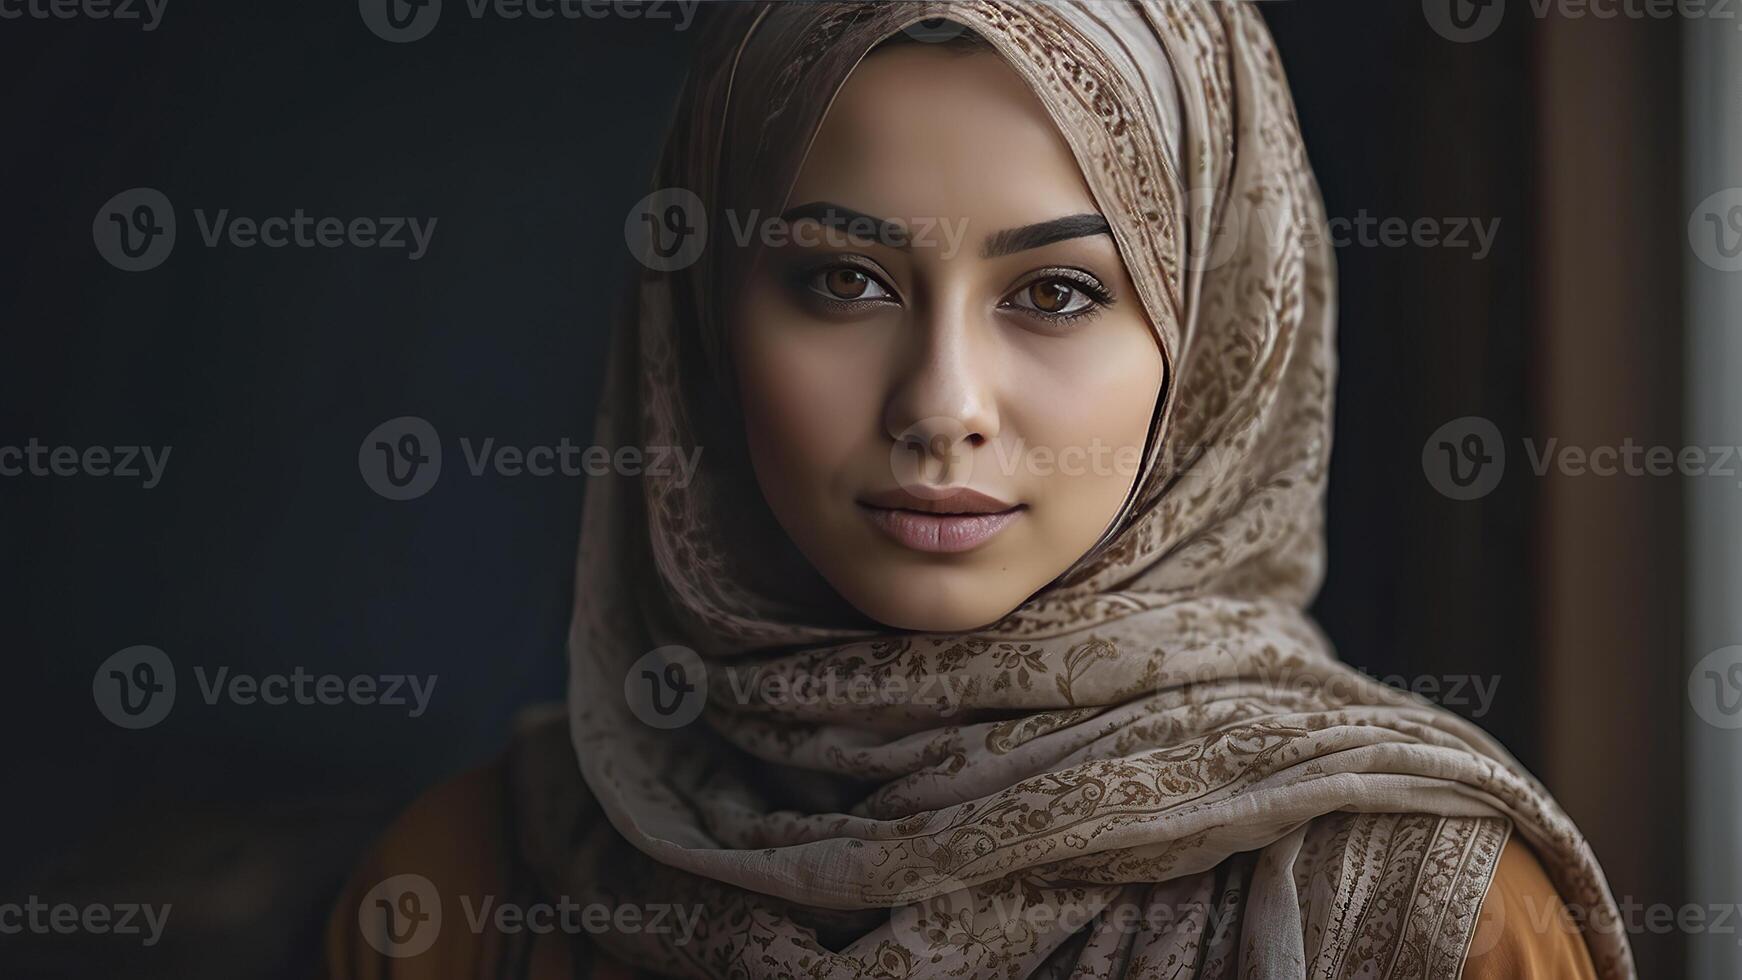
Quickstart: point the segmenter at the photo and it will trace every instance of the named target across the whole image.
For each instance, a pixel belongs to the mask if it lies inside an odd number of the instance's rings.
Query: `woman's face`
[[[1069,567],[1098,541],[1133,483],[1165,373],[1162,354],[1110,234],[1062,136],[1020,78],[997,55],[909,43],[881,49],[857,68],[830,109],[788,201],[789,241],[764,250],[734,325],[733,345],[754,471],[772,512],[805,556],[850,604],[888,626],[925,631],[964,631],[995,622]]]

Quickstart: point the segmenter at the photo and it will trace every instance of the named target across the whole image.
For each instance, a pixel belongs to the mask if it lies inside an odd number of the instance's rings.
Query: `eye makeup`
[[[900,299],[887,274],[877,263],[861,255],[846,253],[832,256],[824,261],[794,263],[784,274],[788,289],[803,303],[837,315],[861,314],[874,309],[900,305]]]
[[[1034,271],[1001,301],[999,308],[1016,312],[1054,326],[1073,324],[1094,316],[1117,301],[1111,289],[1098,278],[1084,270],[1072,267],[1050,267]]]
[[[840,316],[854,316],[904,304],[887,271],[869,257],[852,253],[839,253],[819,261],[795,262],[780,273],[788,290],[800,302],[823,313]],[[1014,312],[1055,328],[1088,319],[1116,302],[1113,292],[1101,279],[1081,268],[1061,266],[1034,270],[998,302],[997,309]]]

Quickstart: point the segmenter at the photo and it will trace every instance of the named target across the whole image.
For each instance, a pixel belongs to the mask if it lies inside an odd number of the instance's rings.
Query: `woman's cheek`
[[[1044,497],[1049,506],[1036,509],[1042,525],[1036,530],[1052,549],[1087,551],[1116,513],[1135,480],[1164,377],[1161,355],[1144,322],[1092,336],[1068,339],[1050,357],[1025,359],[1018,390],[1027,392],[1015,414],[1023,448],[1028,488]]]
[[[825,324],[787,317],[765,319],[749,333],[741,347],[744,400],[759,472],[770,463],[774,471],[763,476],[799,485],[811,492],[850,492],[852,488],[838,485],[852,472],[854,459],[869,439],[877,438],[881,403],[878,386],[878,359],[862,338],[853,336],[853,325]]]

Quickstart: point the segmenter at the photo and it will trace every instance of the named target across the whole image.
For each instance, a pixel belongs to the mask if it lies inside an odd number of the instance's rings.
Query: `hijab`
[[[1539,783],[1475,725],[1343,665],[1305,610],[1320,583],[1333,380],[1333,274],[1322,210],[1275,47],[1250,3],[1195,0],[968,0],[904,3],[827,1],[742,4],[718,13],[681,98],[654,187],[693,192],[712,235],[693,264],[643,273],[613,342],[596,436],[605,447],[703,447],[695,474],[596,477],[584,503],[572,624],[566,744],[522,753],[523,848],[547,889],[628,904],[670,903],[702,910],[693,938],[625,928],[601,939],[610,952],[649,971],[688,977],[1459,976],[1502,848],[1515,832],[1534,849],[1566,903],[1587,909],[1585,940],[1601,978],[1634,976],[1613,899],[1588,844]],[[1114,236],[1169,368],[1139,476],[1103,538],[1070,569],[999,622],[962,634],[927,634],[884,629],[833,600],[768,517],[747,470],[724,331],[754,251],[729,242],[733,216],[777,214],[831,100],[860,59],[891,38],[928,37],[940,15],[978,35],[1030,85],[1067,141]],[[693,688],[703,707],[693,723],[667,728],[633,707],[644,673]]]

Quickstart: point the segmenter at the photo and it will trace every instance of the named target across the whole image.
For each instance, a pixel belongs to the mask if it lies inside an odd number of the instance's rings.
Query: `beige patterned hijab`
[[[1502,846],[1515,830],[1536,850],[1564,900],[1613,925],[1616,907],[1588,845],[1539,784],[1477,727],[1343,666],[1303,610],[1319,584],[1333,375],[1331,259],[1317,231],[1325,221],[1277,54],[1259,16],[1246,2],[965,0],[948,3],[794,2],[743,5],[719,17],[681,101],[656,186],[692,190],[705,204],[715,232],[695,265],[643,276],[633,312],[616,335],[597,435],[602,445],[704,447],[701,471],[687,486],[678,477],[605,477],[588,488],[572,632],[569,730],[574,753],[526,752],[517,767],[529,807],[522,844],[547,888],[619,902],[702,904],[701,930],[688,942],[643,931],[609,935],[605,946],[640,968],[691,977],[1457,977]],[[749,479],[722,336],[751,252],[731,245],[724,214],[776,214],[833,94],[867,51],[940,12],[982,36],[1033,88],[1068,141],[1114,234],[1170,367],[1144,468],[1124,508],[1095,550],[1004,620],[969,634],[891,632],[842,607],[781,535]],[[642,722],[624,694],[644,653],[671,644],[697,652],[682,677],[707,696],[695,723],[665,731]],[[1630,954],[1617,928],[1585,934],[1600,977],[1632,977]]]

